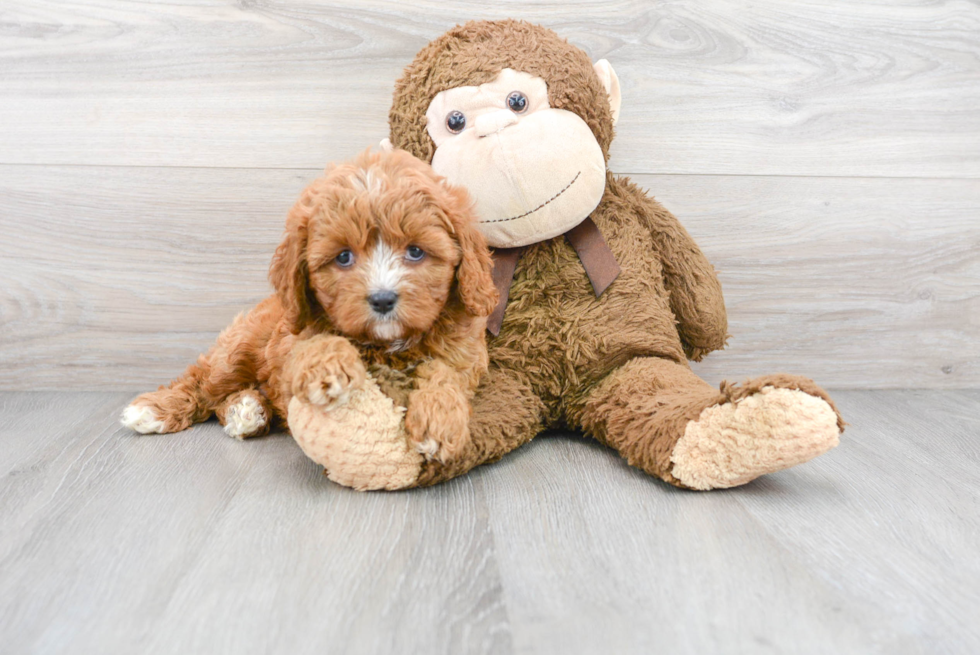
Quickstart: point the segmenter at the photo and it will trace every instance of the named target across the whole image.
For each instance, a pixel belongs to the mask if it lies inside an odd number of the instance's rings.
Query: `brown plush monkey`
[[[577,428],[618,450],[632,464],[676,486],[697,489],[731,487],[808,460],[836,446],[843,423],[830,398],[808,378],[780,374],[761,377],[737,386],[724,382],[717,391],[692,373],[687,363],[725,346],[727,322],[720,286],[712,267],[674,216],[628,180],[604,170],[620,102],[618,81],[607,61],[593,65],[585,53],[543,27],[509,20],[473,22],[454,28],[422,49],[397,84],[390,114],[390,144],[429,162],[452,182],[465,185],[474,197],[484,232],[496,252],[495,278],[505,298],[495,317],[497,333],[490,341],[490,371],[474,398],[470,448],[453,462],[425,461],[416,484],[435,484],[497,459],[547,428]]]

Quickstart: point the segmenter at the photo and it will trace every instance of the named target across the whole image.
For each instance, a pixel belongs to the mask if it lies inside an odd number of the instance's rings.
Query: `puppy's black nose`
[[[392,311],[396,304],[398,299],[398,294],[390,290],[373,292],[368,298],[368,302],[374,311],[380,314],[386,314]]]

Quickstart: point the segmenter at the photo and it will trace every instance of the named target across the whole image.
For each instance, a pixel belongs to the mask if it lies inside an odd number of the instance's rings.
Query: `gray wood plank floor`
[[[851,426],[839,448],[816,461],[734,490],[701,494],[676,491],[626,466],[612,451],[573,435],[546,435],[497,464],[435,489],[361,495],[332,484],[282,435],[241,443],[224,437],[214,422],[171,436],[137,437],[118,427],[116,417],[129,393],[0,393],[0,649],[5,653],[472,653],[737,653],[975,653],[980,651],[980,391],[845,391],[835,395]]]

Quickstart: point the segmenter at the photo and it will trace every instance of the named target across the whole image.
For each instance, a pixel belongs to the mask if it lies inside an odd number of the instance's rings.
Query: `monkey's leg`
[[[740,486],[762,475],[802,463],[836,446],[844,424],[828,396],[808,378],[785,375],[763,376],[738,386],[723,383],[719,392],[700,379],[684,364],[656,358],[636,358],[610,374],[590,393],[576,418],[578,423],[601,441],[617,449],[630,463],[676,486],[702,490]]]
[[[530,388],[505,369],[491,369],[481,382],[472,401],[472,412],[469,423],[470,439],[464,450],[446,464],[433,460],[425,463],[419,477],[418,486],[428,486],[445,481],[465,473],[479,465],[495,461],[514,449],[529,441],[542,430],[543,404]]]

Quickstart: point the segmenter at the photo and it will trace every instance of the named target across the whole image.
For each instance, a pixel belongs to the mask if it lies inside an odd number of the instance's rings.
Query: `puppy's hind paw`
[[[228,407],[225,417],[224,431],[228,436],[242,440],[252,437],[261,435],[265,433],[268,425],[268,418],[264,409],[259,401],[251,395],[244,395],[238,402]]]
[[[124,409],[120,420],[122,425],[141,434],[165,433],[165,422],[157,417],[153,409],[144,405],[131,404]]]

